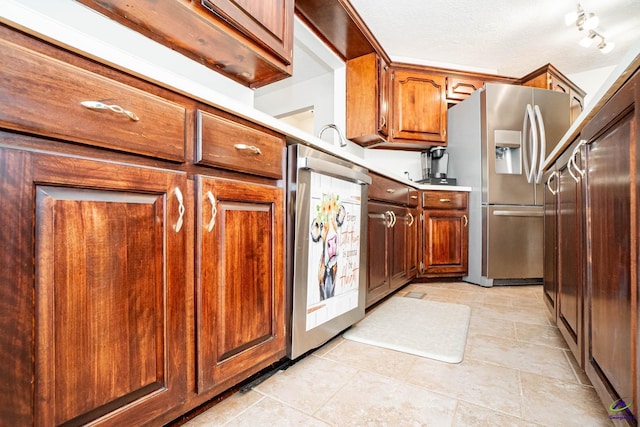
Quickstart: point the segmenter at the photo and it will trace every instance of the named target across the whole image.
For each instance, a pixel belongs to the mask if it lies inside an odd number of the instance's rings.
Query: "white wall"
[[[593,95],[598,91],[607,78],[616,67],[613,66],[596,69],[584,72],[567,75],[568,78],[586,92],[585,101],[585,105],[590,103]]]
[[[421,161],[420,152],[396,150],[378,149],[368,149],[364,151],[364,158],[369,162],[379,169],[393,173],[401,177],[407,178],[404,174],[405,171],[409,172],[410,178],[414,181],[422,180],[421,165]]]

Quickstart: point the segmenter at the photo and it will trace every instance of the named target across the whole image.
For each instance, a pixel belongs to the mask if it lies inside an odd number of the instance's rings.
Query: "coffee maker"
[[[449,155],[444,147],[437,146],[439,147],[432,147],[427,151],[421,153],[422,179],[419,183],[446,185],[456,185],[456,179],[448,177],[448,165]]]

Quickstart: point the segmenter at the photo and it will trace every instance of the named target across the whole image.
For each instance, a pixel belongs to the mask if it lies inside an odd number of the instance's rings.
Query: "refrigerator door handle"
[[[536,151],[539,155],[539,164],[537,170],[537,174],[535,174],[535,183],[539,184],[541,181],[543,173],[542,167],[546,153],[546,134],[544,125],[544,121],[539,106],[535,105],[534,107],[535,115],[538,125],[538,130],[540,137],[540,145]]]
[[[522,135],[523,133],[523,160],[526,178],[528,183],[532,183],[536,172],[537,154],[537,136],[534,112],[531,104],[527,104],[524,117]],[[531,159],[528,158],[531,154]],[[532,162],[529,164],[529,159]]]
[[[497,210],[493,211],[493,216],[499,216],[522,217],[540,217],[544,216],[544,212],[541,210],[530,211],[518,210]]]

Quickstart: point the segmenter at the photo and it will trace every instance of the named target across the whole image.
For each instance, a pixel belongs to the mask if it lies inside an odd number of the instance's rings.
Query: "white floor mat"
[[[405,297],[392,297],[373,310],[361,321],[353,326],[343,334],[344,338],[350,340],[386,348],[451,363],[460,363],[463,358],[471,310],[469,306],[458,304],[445,303]]]

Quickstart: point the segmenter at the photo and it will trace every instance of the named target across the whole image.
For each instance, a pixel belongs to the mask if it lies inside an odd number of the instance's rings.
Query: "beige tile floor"
[[[237,393],[186,423],[188,427],[215,426],[457,426],[611,426],[609,416],[586,377],[579,369],[557,329],[549,321],[540,286],[522,286],[485,288],[464,283],[414,283],[402,289],[398,295],[414,292],[423,293],[425,299],[470,305],[472,312],[463,363],[451,364],[358,343],[338,337],[287,369],[278,373],[245,394]]]

